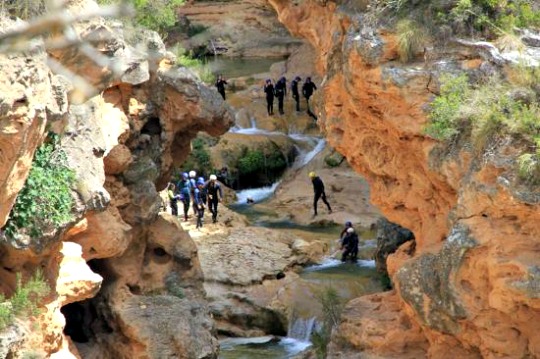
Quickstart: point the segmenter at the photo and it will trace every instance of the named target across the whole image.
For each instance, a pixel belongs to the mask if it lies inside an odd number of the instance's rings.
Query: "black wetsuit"
[[[217,222],[217,213],[219,200],[222,198],[222,190],[220,184],[216,182],[210,181],[204,186],[207,197],[209,210],[212,214],[213,223]],[[219,198],[218,196],[219,193]]]
[[[308,81],[307,79],[302,88],[302,92],[304,97],[306,98],[307,110],[308,115],[312,117],[313,119],[317,120],[317,118],[315,114],[311,111],[309,104],[309,99],[317,88],[315,84],[309,80]]]
[[[280,79],[282,80],[278,81],[275,87],[275,92],[276,96],[278,99],[278,109],[280,114],[283,115],[284,113],[284,98],[286,94],[286,83],[284,79]]]
[[[317,176],[313,178],[312,177],[312,181],[314,193],[314,214],[317,215],[317,204],[319,199],[323,199],[322,200],[326,205],[330,213],[332,212],[332,211],[331,207],[326,198],[324,184],[322,180]]]
[[[264,91],[266,94],[267,107],[268,115],[273,115],[273,111],[274,93],[274,88],[273,84],[269,83],[270,84],[265,84],[264,89]]]
[[[225,90],[225,85],[228,83],[223,79],[218,79],[215,85],[218,91],[221,95],[224,101],[226,99]]]
[[[352,261],[355,262],[357,261],[359,239],[356,233],[352,232],[354,233],[348,233],[343,239],[342,246],[345,250],[343,253],[342,258],[342,262],[345,262],[349,256]]]
[[[298,82],[297,80],[293,80],[291,83],[291,88],[292,96],[295,101],[296,105],[296,111],[300,111],[300,98],[298,88]]]

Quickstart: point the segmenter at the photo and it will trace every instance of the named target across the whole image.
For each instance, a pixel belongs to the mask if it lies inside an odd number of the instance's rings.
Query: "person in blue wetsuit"
[[[195,194],[194,201],[195,199],[195,205],[197,209],[197,219],[196,228],[202,228],[203,226],[203,221],[205,206],[204,186],[205,184],[204,179],[200,178],[197,181],[197,185],[194,192]]]
[[[189,181],[188,174],[184,172],[182,175],[182,179],[180,180],[178,185],[180,198],[183,204],[184,220],[187,221],[188,219],[188,211],[190,206],[191,192],[191,182]]]

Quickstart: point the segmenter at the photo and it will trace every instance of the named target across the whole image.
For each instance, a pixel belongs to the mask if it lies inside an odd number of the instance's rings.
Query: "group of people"
[[[286,77],[281,77],[274,85],[271,79],[267,79],[264,86],[264,90],[266,97],[268,115],[272,115],[274,114],[273,110],[274,98],[277,97],[278,103],[278,110],[280,115],[284,115],[284,100],[287,93]],[[316,119],[316,116],[310,111],[309,100],[317,88],[315,84],[311,81],[311,77],[307,77],[302,87],[302,96],[306,99],[307,113]],[[298,75],[291,82],[290,87],[291,93],[296,105],[296,111],[301,111],[300,106],[300,101],[299,84],[301,79]]]
[[[266,98],[268,115],[273,115],[274,98],[277,98],[278,102],[278,110],[280,115],[284,115],[284,102],[287,92],[287,81],[285,77],[282,77],[274,84],[270,78],[266,80],[263,88]],[[301,88],[302,94],[306,101],[307,112],[312,118],[317,119],[316,115],[310,110],[309,99],[317,88],[317,86],[312,82],[311,77],[307,77]],[[301,112],[300,103],[300,99],[299,84],[302,80],[298,75],[290,82],[290,88],[292,96],[295,102],[297,112]],[[216,88],[224,100],[226,99],[225,86],[228,84],[222,74],[219,74],[215,83]]]
[[[202,228],[203,224],[204,212],[207,204],[212,216],[213,223],[217,223],[218,207],[218,203],[222,202],[223,194],[221,186],[214,174],[210,175],[209,180],[205,181],[203,177],[196,178],[196,171],[190,171],[189,173],[185,172],[181,174],[181,178],[177,184],[169,183],[168,188],[168,196],[171,209],[173,215],[178,217],[178,201],[180,200],[183,204],[184,220],[187,222],[190,205],[197,219],[196,228]]]

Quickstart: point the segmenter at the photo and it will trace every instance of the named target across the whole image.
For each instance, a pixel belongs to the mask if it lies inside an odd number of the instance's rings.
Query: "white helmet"
[[[211,175],[210,175],[209,179],[213,181],[217,180],[217,176],[213,174]]]
[[[191,178],[195,178],[196,176],[196,171],[193,170],[189,172],[189,177]]]
[[[354,232],[354,228],[351,227],[347,229],[347,233],[353,233]]]

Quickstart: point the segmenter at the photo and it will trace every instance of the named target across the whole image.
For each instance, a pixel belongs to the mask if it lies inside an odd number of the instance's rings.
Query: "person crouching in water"
[[[344,250],[341,261],[344,262],[348,259],[349,255],[352,262],[357,262],[359,238],[355,232],[354,228],[351,227],[347,229],[347,233],[343,239],[341,249]]]
[[[196,228],[198,229],[203,227],[203,221],[205,206],[204,190],[204,186],[205,184],[204,179],[200,178],[197,181],[197,185],[195,189],[195,197],[194,197],[197,210],[197,219]]]
[[[272,83],[271,79],[267,79],[265,84],[264,87],[264,91],[266,95],[267,109],[268,115],[273,115],[273,107],[274,97],[275,93],[274,86]]]
[[[190,206],[191,190],[191,182],[188,177],[188,174],[184,172],[182,175],[182,179],[179,183],[180,191],[180,199],[182,200],[183,204],[184,220],[187,221],[188,219],[188,211]]]
[[[212,218],[213,224],[217,222],[218,207],[218,203],[222,201],[223,193],[222,195],[222,190],[220,185],[217,181],[217,176],[213,174],[210,176],[210,180],[204,187],[206,191],[208,201],[208,205],[209,209],[212,214]]]

